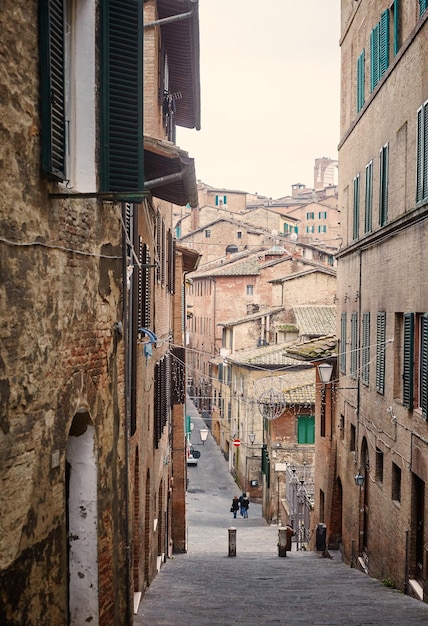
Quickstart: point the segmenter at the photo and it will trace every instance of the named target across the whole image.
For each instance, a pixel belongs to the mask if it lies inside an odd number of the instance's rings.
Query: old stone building
[[[333,452],[329,473],[317,476],[316,494],[319,519],[335,520],[330,531],[341,546],[344,559],[375,577],[389,580],[399,589],[427,601],[428,496],[427,354],[427,318],[428,304],[426,246],[428,236],[427,207],[428,194],[427,105],[428,6],[424,0],[396,1],[342,1],[341,36],[342,76],[339,204],[343,245],[339,255],[338,286],[338,349],[337,368],[329,384],[333,395]]]
[[[7,624],[132,624],[134,606],[172,549],[185,550],[185,514],[179,509],[185,493],[184,408],[185,392],[183,294],[184,275],[197,267],[198,253],[175,249],[172,228],[173,205],[197,204],[197,194],[193,160],[173,143],[175,125],[199,128],[199,31],[197,2],[164,0],[87,2],[35,1],[17,5],[8,0],[2,5],[0,82],[4,95],[1,126],[0,245],[1,262],[0,557],[0,622]],[[173,495],[175,463],[178,492]],[[180,101],[170,106],[179,91]]]

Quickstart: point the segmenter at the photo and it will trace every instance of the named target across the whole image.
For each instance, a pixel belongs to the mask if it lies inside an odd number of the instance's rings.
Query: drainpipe
[[[130,405],[129,401],[130,393],[129,366],[128,348],[129,344],[129,311],[127,293],[127,258],[126,249],[127,245],[126,234],[122,228],[122,261],[123,291],[124,295],[123,300],[123,320],[124,330],[123,334],[125,361],[125,434],[125,561],[126,571],[125,575],[126,589],[126,624],[133,624],[133,602],[131,602],[131,543],[129,523],[129,457],[130,421]],[[122,204],[122,217],[123,223],[126,223],[125,216],[125,204]]]

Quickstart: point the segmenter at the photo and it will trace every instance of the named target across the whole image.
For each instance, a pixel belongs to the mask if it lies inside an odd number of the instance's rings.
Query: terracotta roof
[[[264,308],[260,311],[246,316],[234,319],[224,321],[217,324],[219,326],[233,326],[248,322],[249,321],[253,321],[261,318],[267,316],[265,315],[270,315],[284,311],[284,307],[277,307],[273,308]]]
[[[294,307],[293,309],[296,319],[296,323],[299,329],[301,335],[314,335],[321,336],[335,332],[336,324],[336,307],[334,306],[303,305]]]
[[[284,391],[285,400],[287,404],[308,404],[312,405],[315,404],[315,383],[310,383],[312,384],[307,384],[296,387],[290,388]]]
[[[227,360],[237,364],[253,366],[263,365],[274,366],[286,366],[301,368],[302,365],[301,360],[288,356],[287,351],[287,346],[291,344],[275,344],[273,345],[263,346],[237,351],[231,354]]]
[[[286,350],[287,354],[296,358],[306,361],[314,361],[331,357],[336,357],[337,355],[336,348],[337,350],[337,337],[332,334],[301,343],[288,344]]]

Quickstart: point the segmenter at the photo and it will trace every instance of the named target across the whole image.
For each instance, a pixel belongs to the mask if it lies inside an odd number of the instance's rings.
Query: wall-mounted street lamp
[[[200,429],[200,438],[202,442],[203,446],[208,437],[209,431],[208,429]]]
[[[251,445],[253,445],[255,441],[255,433],[252,432],[248,434],[249,442],[250,440]]]
[[[361,488],[363,486],[364,482],[364,477],[359,470],[357,474],[354,476],[354,480],[356,485]]]
[[[320,380],[323,384],[327,384],[330,383],[333,370],[333,365],[328,363],[322,363],[317,366]]]

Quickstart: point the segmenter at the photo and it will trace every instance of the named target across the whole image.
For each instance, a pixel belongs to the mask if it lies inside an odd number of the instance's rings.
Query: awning
[[[171,142],[144,136],[144,157],[145,189],[149,190],[153,196],[180,206],[184,206],[189,203],[191,207],[196,207],[198,203],[198,197],[194,159],[189,157],[187,153]]]

